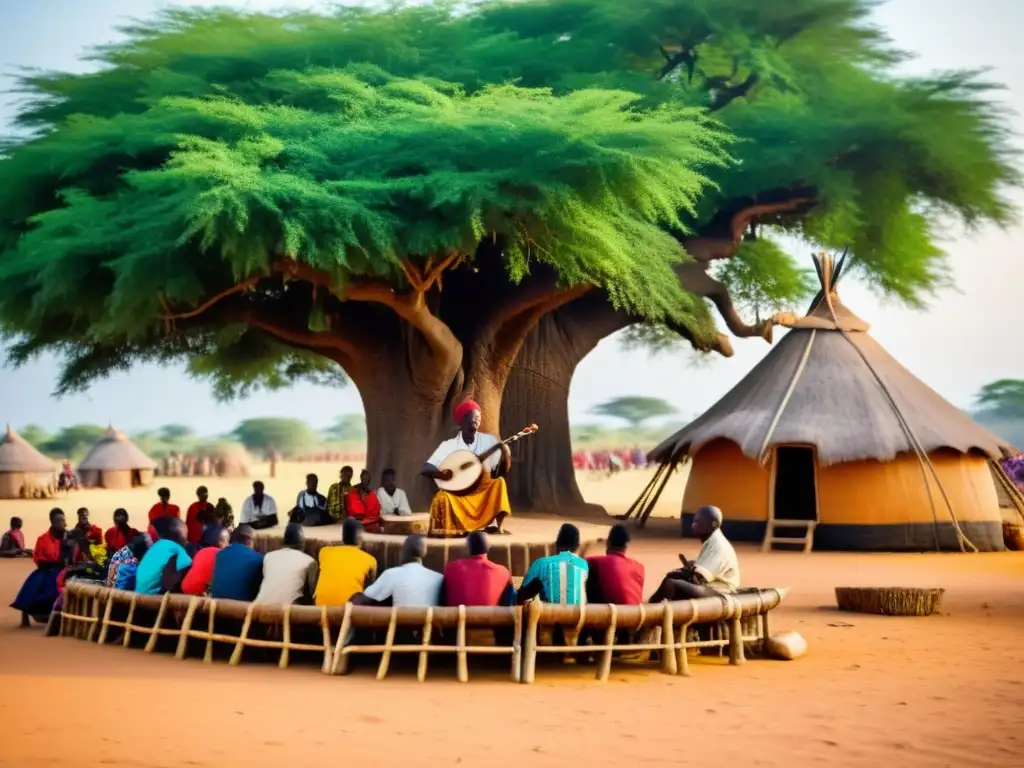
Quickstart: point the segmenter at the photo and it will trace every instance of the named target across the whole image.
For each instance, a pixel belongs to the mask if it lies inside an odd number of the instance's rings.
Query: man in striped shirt
[[[568,605],[578,605],[586,603],[586,583],[588,572],[588,563],[577,554],[580,544],[580,532],[576,526],[566,523],[561,526],[556,541],[556,554],[538,559],[529,568],[517,596],[517,603],[522,604],[534,597],[538,597],[544,602]]]

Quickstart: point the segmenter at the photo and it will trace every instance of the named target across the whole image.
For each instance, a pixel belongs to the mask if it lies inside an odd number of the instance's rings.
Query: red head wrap
[[[481,409],[478,403],[471,399],[466,399],[460,403],[454,408],[453,417],[458,424],[461,424],[466,415],[473,411],[480,411]]]

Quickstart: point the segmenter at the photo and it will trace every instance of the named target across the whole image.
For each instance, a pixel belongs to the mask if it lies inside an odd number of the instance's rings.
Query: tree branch
[[[287,327],[279,323],[273,322],[261,317],[256,312],[247,312],[239,316],[238,321],[263,331],[291,345],[317,350],[331,349],[346,359],[340,362],[345,366],[351,366],[359,357],[357,348],[348,340],[337,334],[331,333],[315,332],[307,330]]]
[[[264,276],[257,274],[215,295],[198,307],[189,311],[175,314],[171,312],[169,304],[162,293],[159,297],[165,313],[161,319],[167,324],[177,320],[192,319],[206,312],[227,296],[243,292],[254,286]]]
[[[709,89],[710,100],[708,109],[713,112],[719,111],[737,99],[744,97],[759,83],[761,77],[756,73],[752,73],[742,82],[735,85],[729,85],[723,84],[715,88]]]

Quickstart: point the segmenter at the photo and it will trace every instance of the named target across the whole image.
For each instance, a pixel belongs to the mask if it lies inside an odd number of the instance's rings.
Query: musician
[[[503,528],[504,520],[511,512],[506,483],[503,476],[510,470],[511,456],[507,446],[502,446],[500,451],[494,452],[483,461],[484,469],[479,482],[471,491],[459,494],[438,490],[431,504],[429,535],[440,537],[456,537],[493,526],[496,533],[508,533]],[[454,452],[464,450],[478,455],[501,443],[497,437],[479,431],[481,420],[481,408],[475,401],[468,398],[455,407],[453,416],[460,428],[459,433],[451,439],[443,441],[424,464],[420,474],[436,480],[450,480],[453,475],[452,470],[439,470],[438,465]]]

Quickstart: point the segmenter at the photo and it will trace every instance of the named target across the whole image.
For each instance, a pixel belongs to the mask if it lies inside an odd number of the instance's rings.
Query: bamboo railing
[[[469,656],[509,656],[512,681],[534,683],[538,654],[601,653],[596,678],[607,681],[615,652],[659,651],[663,673],[689,675],[687,651],[694,648],[728,648],[730,664],[743,664],[745,643],[762,650],[769,635],[768,612],[780,604],[787,590],[763,589],[703,599],[628,606],[600,604],[569,606],[530,602],[524,607],[410,607],[268,605],[185,595],[146,595],[107,588],[100,583],[72,580],[66,587],[58,634],[104,645],[112,640],[111,629],[122,633],[116,641],[128,648],[136,634],[146,636],[144,651],[153,653],[162,637],[176,638],[175,659],[186,659],[192,639],[204,643],[203,662],[212,663],[215,643],[231,646],[229,665],[241,664],[246,648],[278,652],[278,667],[288,668],[291,652],[313,652],[321,655],[321,672],[330,675],[346,674],[352,655],[380,655],[376,679],[386,678],[394,654],[418,654],[417,680],[425,681],[431,654],[455,655],[458,680],[467,682]],[[503,630],[511,639],[510,644],[469,643],[469,635],[485,630]],[[603,643],[581,646],[574,643],[582,632],[603,632]],[[710,639],[689,639],[689,628],[707,624]],[[543,640],[559,627],[570,642],[564,646]],[[218,630],[217,621],[230,623],[233,631]],[[363,640],[384,631],[384,642]],[[400,633],[413,638],[413,642],[398,642]]]

